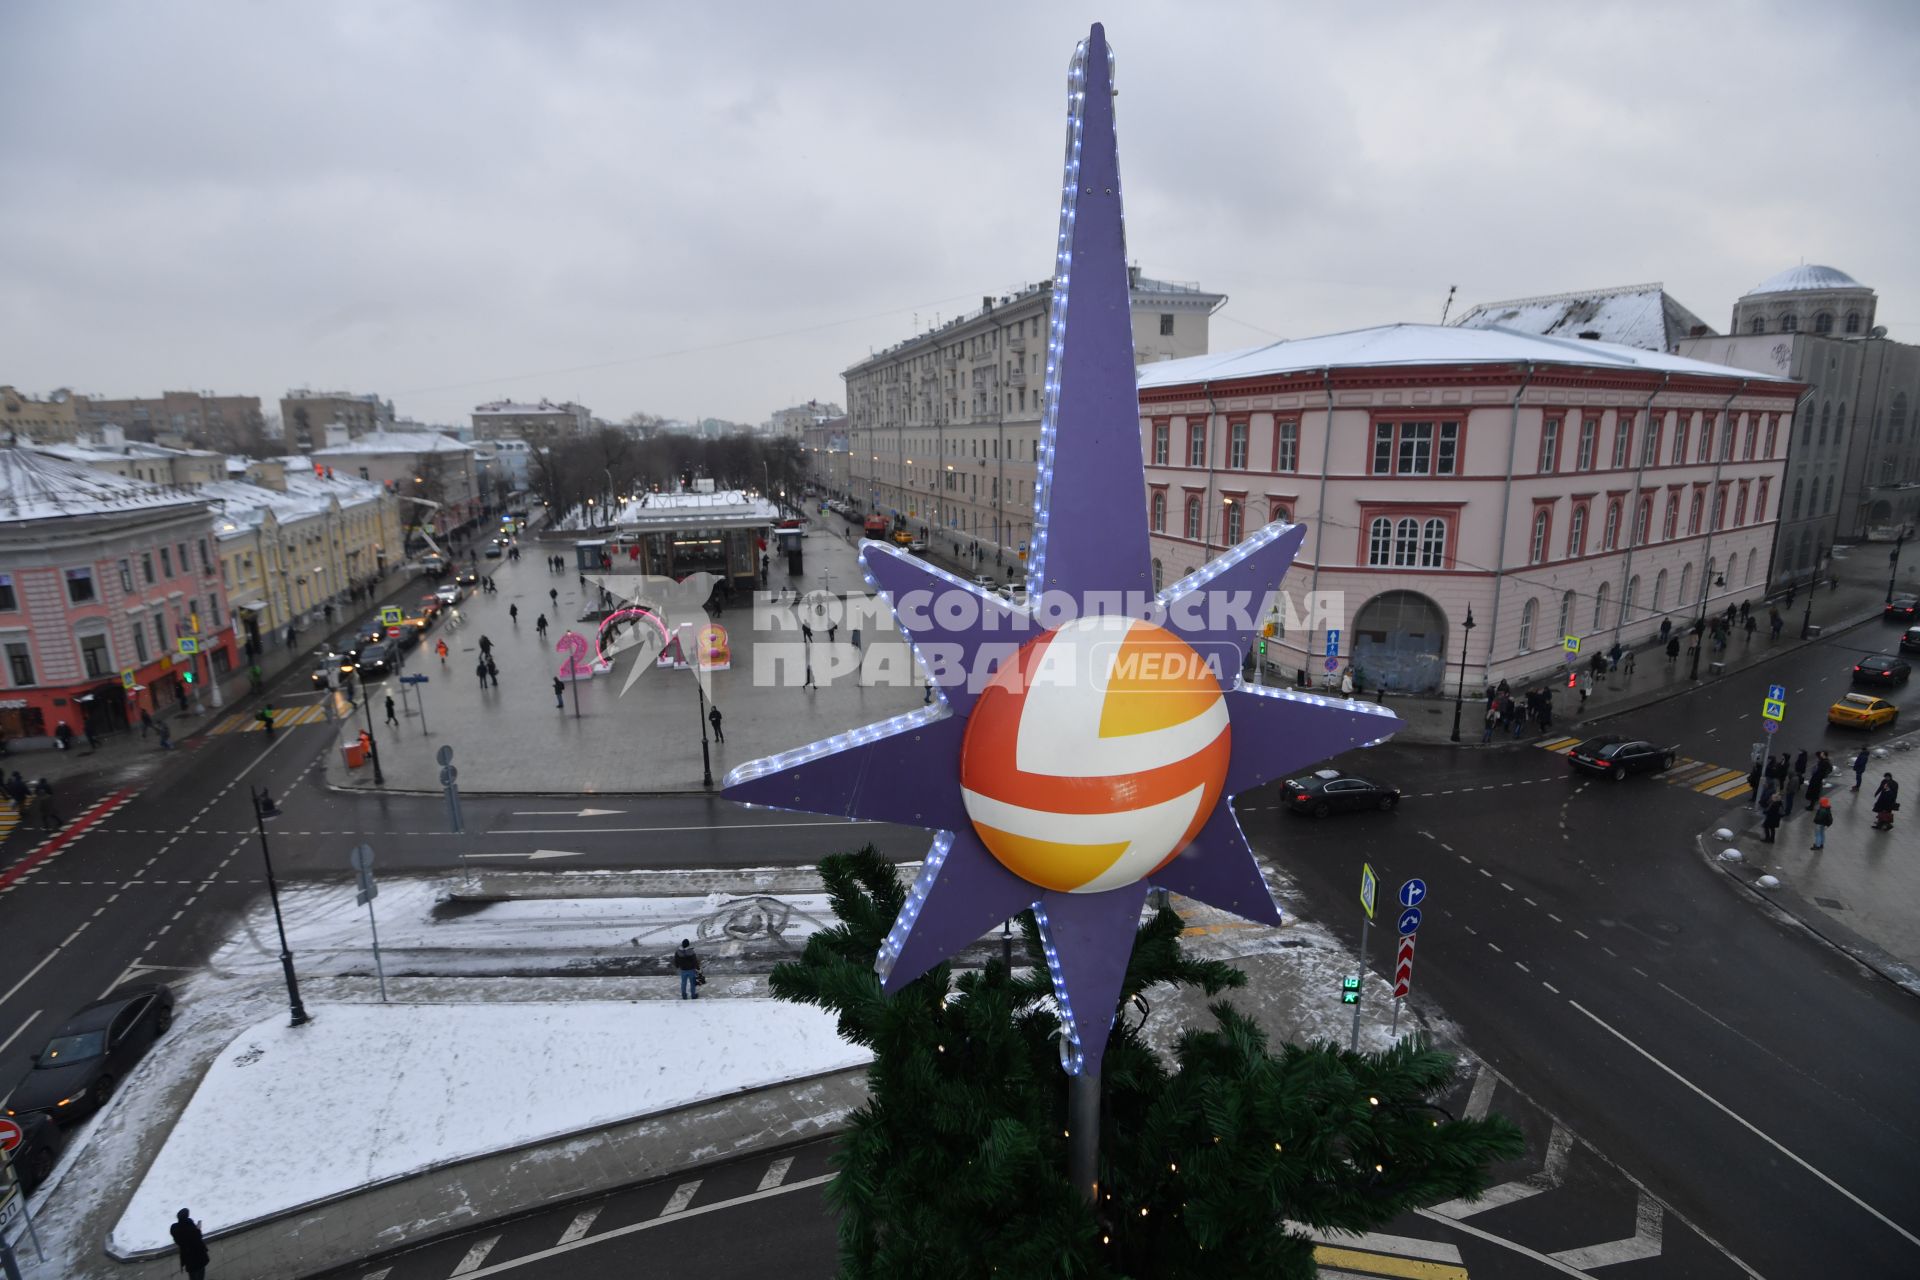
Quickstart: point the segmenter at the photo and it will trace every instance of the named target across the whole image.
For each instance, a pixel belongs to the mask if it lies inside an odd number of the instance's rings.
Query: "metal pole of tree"
[[[302,1002],[290,950],[288,946],[264,820],[273,809],[271,800],[264,790],[250,788],[269,892],[280,943],[280,958],[288,991],[291,1013],[290,1026],[296,1027],[307,1024],[311,1020]]]
[[[1098,1161],[1100,1118],[1101,1074],[1098,1068],[1084,1063],[1081,1072],[1069,1076],[1068,1140],[1069,1180],[1079,1193],[1096,1206],[1099,1202]]]
[[[1355,992],[1354,1011],[1350,1041],[1350,1052],[1357,1052],[1357,1043],[1361,1017],[1361,1001],[1364,989],[1364,981],[1367,963],[1367,954],[1372,920],[1370,914],[1363,917],[1363,927],[1360,944],[1358,969],[1360,986]]]
[[[1471,631],[1475,625],[1470,603],[1463,626],[1463,641],[1460,659],[1460,670],[1456,696],[1456,704],[1450,741],[1457,743],[1461,740],[1461,725],[1464,690],[1464,679],[1467,662],[1467,650]]]

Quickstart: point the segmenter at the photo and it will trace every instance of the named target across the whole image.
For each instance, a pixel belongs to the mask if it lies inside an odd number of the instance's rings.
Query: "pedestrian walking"
[[[484,666],[487,677],[493,687],[498,688],[498,669],[494,659],[489,654],[484,660]]]
[[[1899,788],[1892,775],[1889,771],[1883,777],[1872,799],[1872,806],[1876,819],[1872,829],[1879,830],[1891,829],[1893,822],[1893,814],[1900,807],[1897,800]]]
[[[444,638],[436,641],[435,651],[444,668],[446,666],[446,662],[449,650]]]
[[[191,1280],[205,1280],[206,1270],[210,1262],[210,1255],[199,1224],[191,1218],[189,1209],[182,1208],[168,1230],[177,1250],[181,1268]]]
[[[256,718],[264,727],[264,732],[270,738],[274,735],[275,727],[274,722],[277,714],[271,705],[267,704],[256,714]]]
[[[1765,807],[1763,821],[1763,838],[1766,843],[1775,843],[1776,833],[1783,817],[1780,801],[1776,795]]]
[[[722,713],[716,704],[709,709],[708,717],[716,743],[724,743],[724,734],[722,730]]]
[[[483,634],[478,641],[478,647],[483,657],[490,655],[492,644],[489,637]]]
[[[510,604],[509,613],[513,625],[517,627],[517,623],[518,613],[517,604]]]
[[[1822,797],[1818,802],[1818,807],[1814,810],[1813,823],[1814,827],[1812,849],[1817,851],[1823,849],[1827,830],[1834,823],[1830,799]]]
[[[1351,699],[1355,687],[1350,667],[1343,670],[1340,683],[1340,690],[1343,697]]]
[[[1610,671],[1618,669],[1624,651],[1622,645],[1616,640],[1607,652],[1608,666]]]
[[[169,751],[174,750],[169,728],[165,722],[156,722],[156,730],[158,734],[160,749]]]
[[[861,651],[862,647],[862,632],[860,627],[852,627],[850,630],[850,639],[853,646],[857,651]]]
[[[1659,630],[1659,639],[1663,644],[1669,639],[1672,628],[1672,624],[1670,618],[1663,618]]]
[[[17,814],[24,816],[29,789],[21,773],[16,770],[5,781],[5,790],[14,807]]]
[[[803,644],[810,645],[813,638],[813,633],[810,625],[803,621],[800,627]]]
[[[544,642],[548,628],[548,622],[544,613],[540,613],[537,617],[535,626],[537,635]]]
[[[1483,745],[1489,744],[1499,720],[1499,708],[1497,703],[1490,702],[1485,712],[1483,733],[1481,741]]]
[[[70,727],[65,721],[60,721],[57,726],[54,735],[56,748],[63,751],[70,750],[72,731]]]
[[[814,673],[811,666],[810,655],[806,655],[805,660],[805,678],[803,682],[803,689],[809,688],[813,688],[817,689]]]
[[[151,713],[148,709],[142,708],[140,712],[141,736],[143,740],[148,736],[154,725]]]
[[[1770,612],[1770,642],[1778,642],[1785,622],[1777,609]]]
[[[557,598],[558,594],[557,589],[550,589],[549,593],[551,602],[557,613]]]
[[[40,824],[43,830],[56,829],[64,825],[57,811],[53,789],[48,779],[42,777],[34,784],[33,793],[40,820]]]
[[[1749,790],[1756,796],[1756,806],[1760,804],[1759,799],[1760,786],[1763,773],[1763,763],[1757,756],[1753,762],[1748,776],[1747,783]]]
[[[1674,668],[1680,652],[1680,643],[1678,637],[1668,638],[1666,645],[1666,664],[1669,671]]]
[[[488,674],[486,660],[483,658],[476,661],[476,675],[481,686],[484,690],[488,684]]]
[[[556,699],[556,709],[564,709],[564,694],[565,684],[557,675],[553,680],[552,684],[554,695]]]
[[[1860,790],[1865,772],[1870,758],[1868,749],[1862,745],[1851,764],[1856,780],[1851,790],[1856,793]]]
[[[830,643],[837,643],[837,620],[829,623],[829,639]]]
[[[1750,613],[1745,616],[1744,627],[1747,641],[1750,646],[1757,630],[1757,623]]]
[[[698,987],[705,981],[700,962],[690,939],[683,939],[673,956],[674,963],[679,975],[681,999],[699,999]]]
[[[385,696],[385,723],[398,727],[394,697],[390,694]]]

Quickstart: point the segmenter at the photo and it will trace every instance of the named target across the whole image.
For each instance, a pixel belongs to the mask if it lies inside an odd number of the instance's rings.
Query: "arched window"
[[[1677,536],[1679,503],[1679,495],[1670,491],[1668,495],[1663,523],[1663,540],[1672,540]]]
[[[1411,517],[1404,517],[1398,521],[1395,528],[1394,565],[1398,567],[1411,567],[1415,566],[1419,537],[1419,521]]]
[[[1701,586],[1701,594],[1703,602],[1711,598],[1712,590],[1715,584],[1718,571],[1716,559],[1711,557],[1707,560]]]
[[[1811,445],[1813,430],[1814,412],[1812,404],[1808,402],[1802,409],[1801,427],[1801,446]]]
[[[1568,558],[1578,558],[1584,554],[1584,539],[1587,509],[1586,504],[1574,505],[1571,513],[1567,539],[1566,554]]]
[[[1682,464],[1686,459],[1686,455],[1690,421],[1690,416],[1685,413],[1676,413],[1670,464],[1675,465]]]
[[[1151,527],[1155,532],[1165,532],[1166,504],[1166,494],[1156,490],[1152,495],[1151,514]]]
[[[1781,332],[1786,333],[1792,333],[1797,331],[1797,318],[1790,314],[1783,317],[1781,321]]]
[[[1833,327],[1833,318],[1830,312],[1817,312],[1814,318],[1814,333],[1819,334],[1830,334]]]
[[[1820,513],[1825,514],[1832,511],[1834,506],[1834,491],[1835,479],[1834,475],[1829,475],[1826,480],[1824,498],[1820,508]]]
[[[1157,595],[1164,587],[1164,568],[1162,560],[1156,557],[1152,561],[1153,588]]]
[[[1610,588],[1608,583],[1602,582],[1596,591],[1593,621],[1593,631],[1600,631],[1604,625],[1604,617],[1610,594]]]
[[[1372,566],[1387,566],[1391,564],[1392,528],[1392,520],[1386,517],[1377,517],[1370,522],[1369,531],[1368,564]]]
[[[1550,523],[1549,513],[1545,510],[1536,511],[1533,526],[1529,561],[1534,564],[1543,563],[1546,557],[1546,549]]]
[[[1524,604],[1521,616],[1518,641],[1518,652],[1523,654],[1530,651],[1537,612],[1537,600],[1531,599]]]
[[[1289,509],[1284,503],[1277,501],[1272,501],[1269,508],[1269,521],[1287,523],[1291,522],[1291,514]]]
[[[1902,440],[1906,431],[1908,410],[1908,397],[1904,391],[1896,391],[1890,399],[1888,420],[1890,438],[1894,440]]]
[[[1185,512],[1185,538],[1197,540],[1201,537],[1202,508],[1199,497],[1189,496],[1186,501]]]
[[[1850,311],[1845,315],[1844,331],[1849,334],[1859,333],[1861,326],[1861,314],[1857,311]]]
[[[1445,521],[1439,518],[1428,518],[1423,525],[1420,558],[1420,568],[1445,568],[1446,530]]]
[[[1834,421],[1835,431],[1835,442],[1838,444],[1847,431],[1848,422],[1846,401],[1842,400],[1838,404],[1836,416]]]
[[[1675,608],[1686,611],[1690,616],[1697,610],[1692,590],[1692,564],[1683,566]]]
[[[1242,538],[1243,521],[1241,504],[1228,498],[1224,503],[1223,516],[1224,542],[1230,546],[1237,544]]]
[[[1644,545],[1648,540],[1651,520],[1652,504],[1652,497],[1642,497],[1638,505],[1633,540],[1635,546]]]
[[[1558,618],[1558,635],[1563,637],[1572,633],[1573,619],[1573,608],[1575,600],[1575,592],[1567,591],[1562,597],[1560,604]]]
[[[1792,502],[1790,509],[1790,519],[1798,519],[1801,513],[1804,494],[1804,478],[1795,479]]]
[[[1621,513],[1621,503],[1617,500],[1610,500],[1607,506],[1603,534],[1603,550],[1612,551],[1617,547]]]
[[[1640,577],[1636,575],[1630,579],[1622,602],[1619,622],[1622,627],[1630,622],[1632,613],[1636,605],[1640,584]]]
[[[1657,573],[1651,607],[1654,613],[1659,613],[1665,610],[1666,604],[1666,592],[1669,574],[1667,570],[1663,568]]]
[[[1830,428],[1832,407],[1831,402],[1824,402],[1821,409],[1819,424],[1818,443],[1823,446],[1826,444]]]
[[[1761,317],[1754,317],[1750,323],[1750,333],[1755,334],[1763,334],[1765,331],[1765,320]]]
[[[1703,509],[1703,495],[1697,490],[1692,496],[1689,513],[1689,536],[1694,536],[1700,534]]]

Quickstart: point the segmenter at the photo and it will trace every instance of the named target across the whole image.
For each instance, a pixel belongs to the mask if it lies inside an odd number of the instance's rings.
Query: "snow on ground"
[[[860,1065],[870,1056],[839,1038],[832,1017],[812,1008],[771,1001],[703,1000],[698,1002],[330,1005],[313,1008],[314,1023],[295,1030],[279,1015],[243,1031],[215,1060],[113,1229],[111,1248],[123,1255],[169,1247],[166,1228],[180,1204],[192,1205],[210,1233],[467,1158],[805,1076]],[[273,1141],[261,1142],[257,1124],[272,1123]]]

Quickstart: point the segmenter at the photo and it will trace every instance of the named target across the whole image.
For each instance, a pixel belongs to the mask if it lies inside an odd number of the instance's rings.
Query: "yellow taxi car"
[[[1837,726],[1872,729],[1892,724],[1898,714],[1898,708],[1886,700],[1861,693],[1849,693],[1830,707],[1828,715],[1829,723]]]

